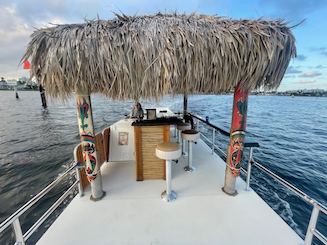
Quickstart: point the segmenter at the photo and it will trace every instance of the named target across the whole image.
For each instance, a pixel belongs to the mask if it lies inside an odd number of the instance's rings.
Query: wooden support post
[[[15,94],[15,98],[18,99],[19,99],[18,91],[17,90],[17,86],[15,86],[14,90]]]
[[[42,85],[39,85],[39,89],[42,103],[43,108],[45,109],[47,108],[47,104],[45,95],[45,91]]]
[[[230,134],[230,141],[228,146],[227,153],[225,177],[225,181],[224,185],[223,190],[226,194],[232,195],[236,195],[238,193],[235,189],[236,177],[238,177],[240,173],[242,156],[243,154],[246,125],[247,113],[248,96],[248,92],[241,90],[240,84],[239,82],[235,89],[234,94],[233,107],[232,120]]]
[[[91,195],[90,200],[96,201],[102,199],[105,195],[102,186],[102,180],[101,175],[100,166],[97,160],[98,158],[96,149],[95,144],[95,137],[93,123],[93,117],[92,112],[91,101],[90,97],[88,93],[83,91],[76,91],[77,116],[78,120],[79,130],[82,148],[83,155],[83,159],[85,163],[85,168],[86,174],[91,186]]]
[[[187,111],[188,99],[187,94],[184,94],[183,105],[183,117],[185,120],[186,113],[187,115]]]

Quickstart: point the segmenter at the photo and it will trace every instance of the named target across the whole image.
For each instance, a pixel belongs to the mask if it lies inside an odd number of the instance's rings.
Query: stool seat
[[[182,123],[177,125],[177,129],[182,131],[183,130],[191,129],[191,124],[189,123]]]
[[[162,144],[158,144],[156,148],[156,156],[161,159],[166,160],[173,160],[178,159],[181,155],[181,149],[179,144],[175,143],[160,143]]]
[[[166,201],[169,202],[173,201],[177,198],[177,194],[173,191],[171,187],[172,167],[172,160],[178,159],[181,155],[181,149],[179,144],[175,143],[162,143],[157,145],[155,153],[158,158],[161,159],[165,160],[166,168],[166,190],[161,194],[161,198]]]
[[[189,130],[183,130],[182,133],[182,137],[184,140],[193,141],[194,141],[200,138],[200,133],[198,131],[191,129]]]

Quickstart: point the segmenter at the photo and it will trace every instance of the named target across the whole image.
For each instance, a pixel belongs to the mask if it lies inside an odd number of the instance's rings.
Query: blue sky
[[[115,11],[130,15],[152,14],[158,12],[167,12],[190,13],[194,12],[211,15],[227,16],[235,19],[246,18],[254,19],[261,18],[282,18],[288,21],[290,25],[294,25],[304,20],[302,24],[293,30],[296,39],[298,54],[298,58],[292,61],[279,89],[284,90],[308,88],[318,88],[327,89],[327,0],[234,0],[230,1],[224,0],[191,0],[187,1],[167,0],[154,1],[148,0],[122,0],[118,1],[106,0],[32,0],[27,1],[19,0],[0,0],[0,75],[8,79],[23,76],[28,76],[28,72],[23,70],[18,64],[20,59],[29,40],[29,36],[35,28],[44,27],[52,24],[71,23],[77,23],[82,22],[86,19],[93,19],[98,16],[103,19],[112,18]]]

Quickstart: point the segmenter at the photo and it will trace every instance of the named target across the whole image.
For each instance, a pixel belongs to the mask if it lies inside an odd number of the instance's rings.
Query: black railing
[[[58,208],[60,204],[64,202],[68,196],[72,193],[76,186],[79,186],[79,190],[81,189],[80,186],[81,185],[79,177],[78,169],[76,168],[77,164],[76,162],[72,161],[69,168],[65,172],[60,175],[52,182],[15,212],[11,215],[4,221],[0,225],[0,234],[9,227],[12,226],[15,236],[16,241],[15,244],[24,245],[25,243],[53,212]],[[21,227],[20,220],[21,216],[44,197],[47,194],[66,178],[71,175],[74,170],[76,175],[76,180],[69,187],[59,199],[39,218],[29,229],[24,234]]]
[[[318,220],[319,214],[327,215],[327,207],[320,203],[316,200],[312,198],[302,191],[267,168],[262,165],[258,162],[253,159],[253,147],[260,147],[259,143],[255,142],[246,142],[243,147],[248,147],[250,152],[249,155],[249,159],[246,171],[242,166],[241,169],[242,173],[244,173],[246,177],[246,190],[250,190],[250,185],[251,169],[253,165],[262,172],[266,174],[293,193],[309,204],[313,206],[310,219],[305,238],[304,243],[306,245],[311,245],[314,237],[318,238],[322,243],[327,245],[327,239],[322,233],[317,230],[316,225]],[[212,151],[212,155],[217,149],[226,159],[226,153],[215,144],[215,130],[219,131],[223,135],[230,136],[230,133],[210,123],[208,119],[205,119],[197,115],[191,114],[193,113],[188,113],[189,116],[198,120],[212,128],[213,130],[212,136],[213,136],[212,140],[211,140],[201,133],[201,136],[206,140],[209,147],[211,145]]]
[[[230,133],[224,130],[209,122],[209,120],[207,120],[198,115],[192,114],[193,113],[189,113],[187,114],[194,118],[195,118],[209,126],[215,129],[223,135],[229,137],[230,135]]]
[[[212,128],[216,130],[226,137],[230,137],[230,133],[225,130],[220,128],[217,126],[213,124],[208,120],[198,115],[190,113],[188,113],[188,115],[202,122]],[[249,147],[256,148],[260,147],[260,146],[258,142],[245,142],[244,145],[245,148],[251,148]]]

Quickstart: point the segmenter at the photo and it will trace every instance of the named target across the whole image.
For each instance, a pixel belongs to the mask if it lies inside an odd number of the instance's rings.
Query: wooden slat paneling
[[[105,161],[105,157],[103,141],[103,137],[102,133],[97,133],[99,134],[96,134],[95,138],[95,142],[97,154],[97,161],[99,165],[100,168],[102,165]]]
[[[141,126],[142,132],[141,149],[142,153],[143,173],[143,179],[165,179],[165,161],[162,160],[156,157],[155,153],[155,149],[158,144],[169,140],[165,134],[165,129],[170,126]]]

